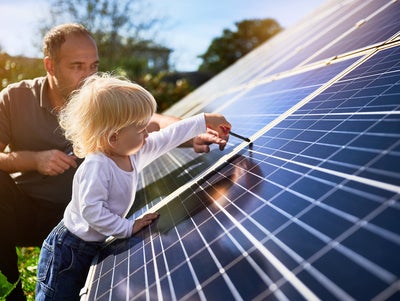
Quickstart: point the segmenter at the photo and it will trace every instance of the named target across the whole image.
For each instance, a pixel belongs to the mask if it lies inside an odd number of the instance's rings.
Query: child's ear
[[[118,133],[113,133],[109,138],[109,143],[111,146],[117,141]]]

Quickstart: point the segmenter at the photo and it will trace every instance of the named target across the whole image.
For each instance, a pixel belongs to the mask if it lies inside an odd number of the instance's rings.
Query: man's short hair
[[[44,56],[56,60],[60,49],[62,45],[65,41],[67,36],[72,35],[83,35],[88,36],[93,39],[92,35],[90,33],[83,25],[75,23],[67,23],[54,27],[47,32],[44,38],[43,43],[43,52]]]

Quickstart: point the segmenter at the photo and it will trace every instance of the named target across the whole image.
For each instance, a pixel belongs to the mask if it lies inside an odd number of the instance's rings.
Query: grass
[[[27,301],[34,301],[35,297],[36,276],[38,259],[39,259],[40,249],[39,247],[24,247],[20,248],[17,248],[18,260],[20,274],[21,276],[22,286],[26,296],[27,296]]]

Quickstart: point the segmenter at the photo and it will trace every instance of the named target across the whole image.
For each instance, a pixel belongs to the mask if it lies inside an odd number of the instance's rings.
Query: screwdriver
[[[230,130],[229,134],[235,137],[243,140],[247,142],[251,142],[251,141],[250,139],[235,133],[231,131]]]

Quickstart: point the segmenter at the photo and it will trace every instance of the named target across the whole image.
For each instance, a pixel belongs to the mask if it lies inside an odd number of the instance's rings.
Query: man
[[[66,205],[70,201],[73,176],[77,167],[81,163],[72,153],[72,147],[63,135],[58,124],[57,115],[71,93],[78,88],[83,79],[97,71],[99,63],[97,47],[95,41],[83,26],[76,24],[65,24],[54,28],[48,32],[44,39],[43,47],[46,76],[13,84],[4,89],[0,94],[0,239],[1,243],[0,254],[0,269],[10,282],[18,281],[16,246],[40,246],[44,238],[61,219]],[[226,137],[219,138],[216,132],[211,131],[194,139],[191,144],[197,152],[209,152],[209,144],[216,143],[223,149],[226,143]],[[161,128],[177,120],[178,118],[156,115],[151,123],[151,130]],[[20,284],[7,300],[25,300]],[[16,172],[20,173],[13,177],[9,175]],[[8,145],[10,152],[4,152]]]

